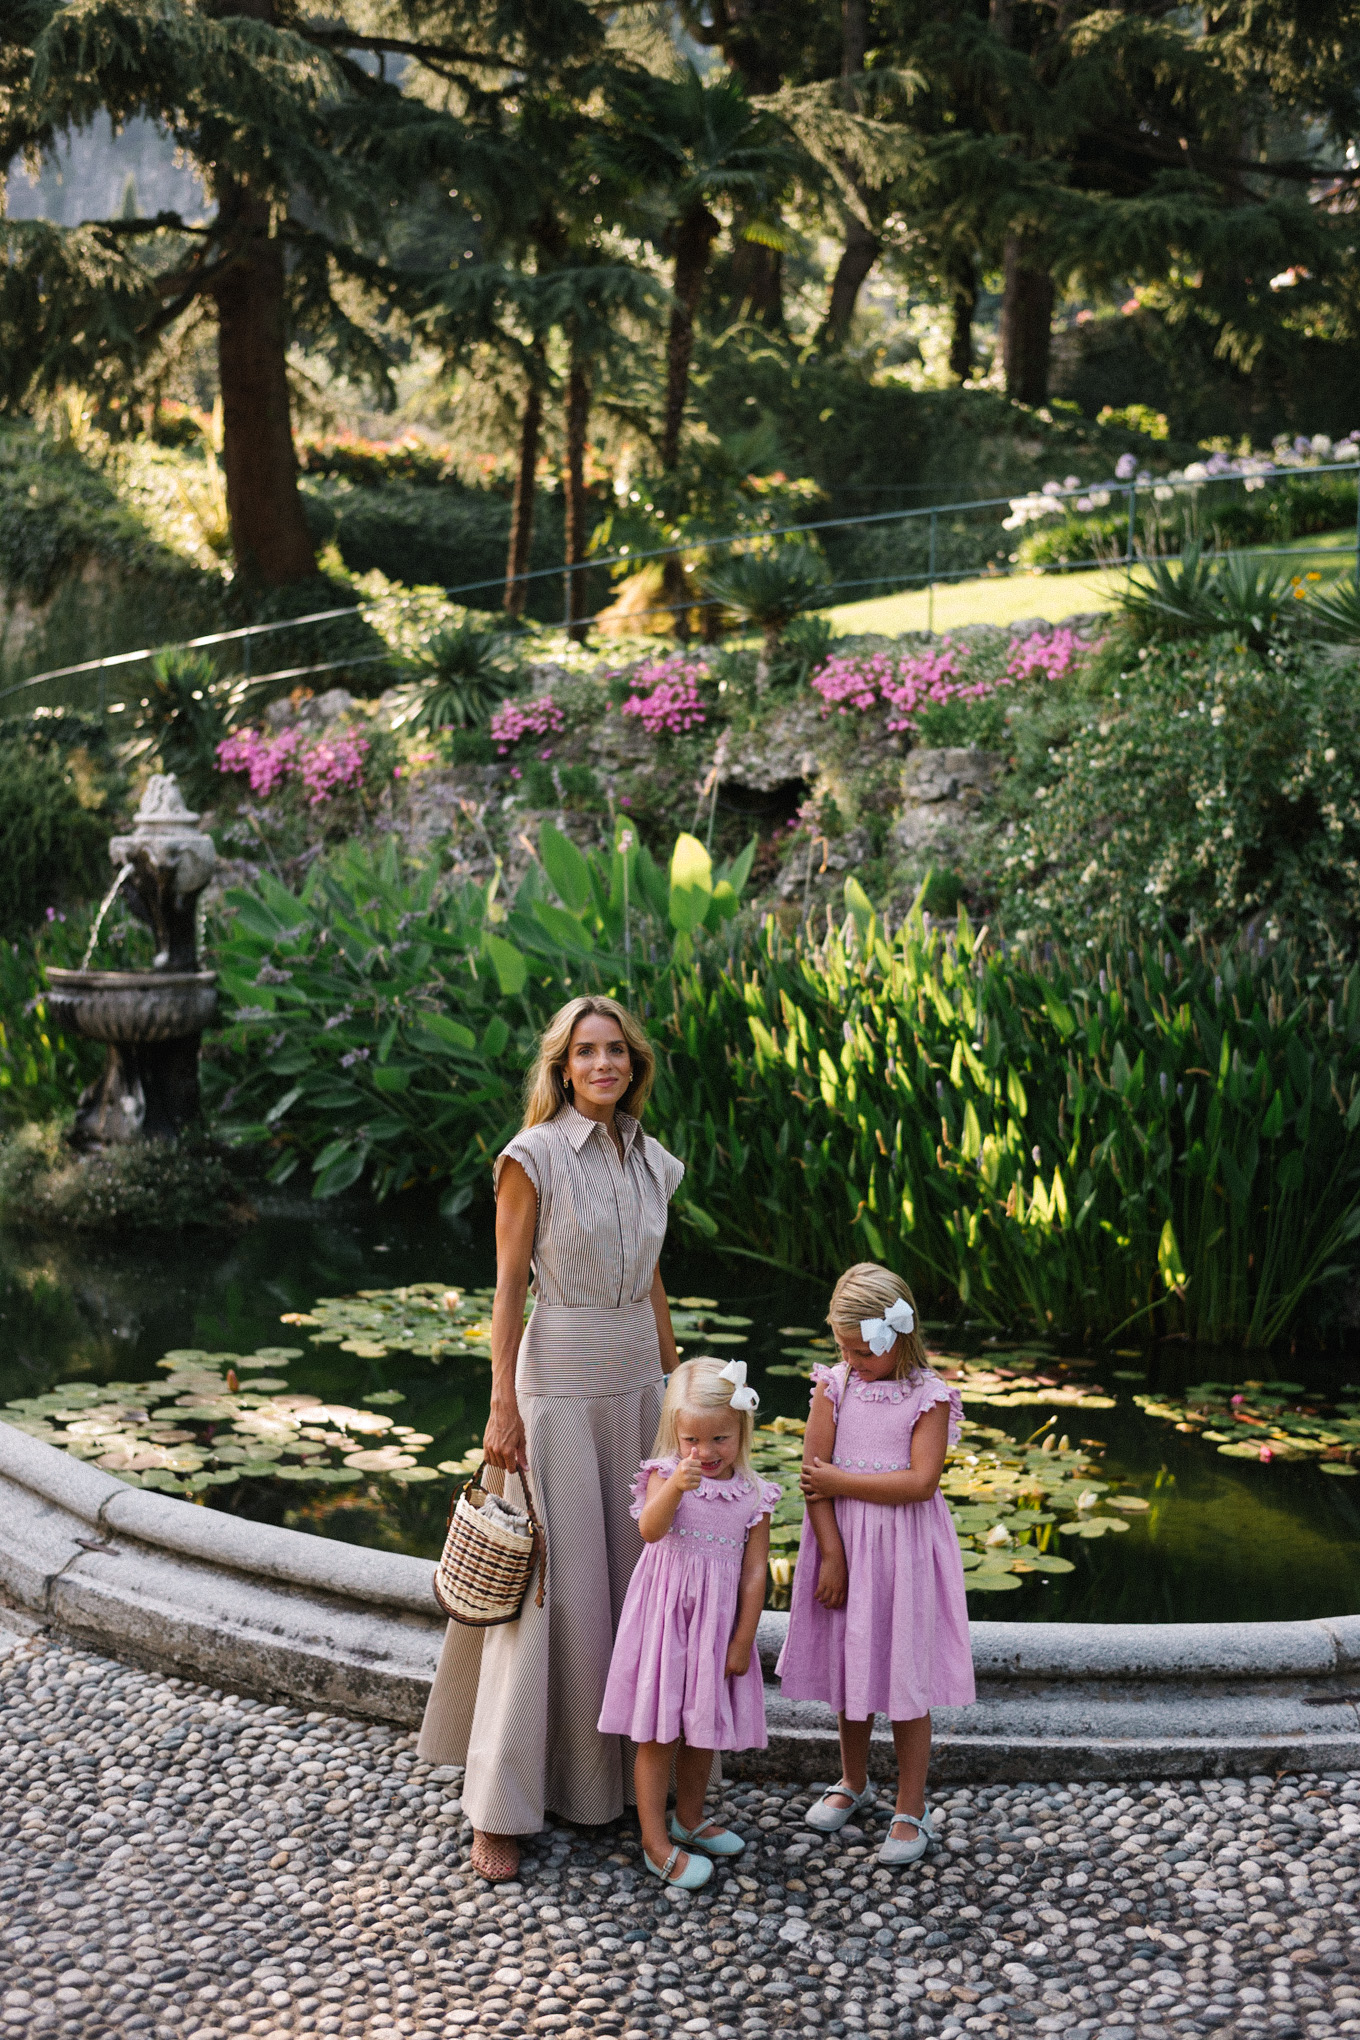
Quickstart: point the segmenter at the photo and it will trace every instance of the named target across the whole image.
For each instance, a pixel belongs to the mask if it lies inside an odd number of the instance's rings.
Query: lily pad
[[[1003,1592],[1017,1590],[1023,1585],[1021,1578],[1012,1573],[982,1568],[969,1573],[965,1581],[966,1591],[970,1593],[977,1591],[986,1592]]]
[[[1076,1569],[1073,1562],[1055,1554],[1037,1553],[1028,1556],[1027,1561],[1034,1571],[1052,1574],[1070,1573]]]
[[[1261,1443],[1244,1440],[1243,1441],[1220,1444],[1217,1448],[1219,1455],[1260,1461]]]
[[[1359,1470],[1354,1465],[1338,1462],[1322,1462],[1318,1470],[1327,1475],[1343,1477],[1354,1477]]]

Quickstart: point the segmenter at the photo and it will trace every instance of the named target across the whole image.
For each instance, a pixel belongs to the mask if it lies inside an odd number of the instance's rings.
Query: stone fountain
[[[152,929],[157,951],[149,970],[48,969],[48,1006],[54,1020],[73,1033],[108,1045],[108,1059],[101,1077],[81,1095],[71,1136],[77,1146],[93,1147],[149,1139],[174,1139],[199,1117],[198,1059],[202,1030],[214,1020],[217,1006],[216,973],[198,968],[196,914],[198,898],[213,872],[217,854],[210,838],[197,830],[198,814],[188,809],[173,775],[151,777],[129,835],[112,838],[109,854],[118,873],[96,921],[84,962],[87,967],[105,914],[120,890],[133,914]]]

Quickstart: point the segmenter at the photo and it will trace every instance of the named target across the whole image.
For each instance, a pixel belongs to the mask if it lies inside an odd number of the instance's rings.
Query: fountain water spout
[[[124,882],[133,869],[131,863],[125,863],[119,871],[99,907],[80,966],[81,971],[88,970],[107,914]]]

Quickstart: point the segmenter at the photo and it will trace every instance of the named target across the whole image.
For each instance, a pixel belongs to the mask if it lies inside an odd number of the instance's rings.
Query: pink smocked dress
[[[838,1496],[833,1505],[847,1559],[848,1589],[844,1606],[828,1610],[814,1599],[820,1568],[820,1550],[806,1516],[794,1578],[788,1634],[777,1668],[786,1698],[821,1700],[854,1721],[884,1713],[894,1720],[916,1720],[934,1707],[972,1704],[975,1694],[963,1572],[958,1542],[946,1502],[938,1491],[927,1501],[893,1506]],[[925,1411],[941,1401],[950,1404],[949,1439],[953,1445],[960,1435],[962,1408],[960,1393],[929,1372],[908,1380],[860,1381],[844,1362],[833,1368],[814,1368],[813,1380],[822,1384],[837,1416],[833,1464],[855,1472],[876,1473],[908,1470],[914,1426]]]
[[[739,1584],[748,1533],[780,1501],[781,1487],[735,1473],[727,1479],[702,1479],[698,1488],[682,1495],[671,1529],[663,1538],[645,1545],[629,1586],[618,1629],[599,1722],[600,1733],[625,1735],[635,1742],[670,1742],[682,1735],[691,1748],[741,1750],[767,1747],[762,1669],[754,1647],[746,1674],[727,1677],[724,1664],[736,1621]],[[678,1462],[672,1458],[643,1461],[634,1484],[633,1517],[641,1515],[652,1471],[668,1477]]]

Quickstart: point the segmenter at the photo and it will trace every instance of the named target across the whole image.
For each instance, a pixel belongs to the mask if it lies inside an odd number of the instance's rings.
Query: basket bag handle
[[[542,1608],[544,1604],[545,1578],[548,1553],[546,1533],[536,1512],[526,1466],[517,1472],[533,1534],[532,1570],[537,1570],[536,1607]],[[492,1468],[490,1472],[500,1474],[501,1478],[495,1487],[480,1478],[480,1473],[469,1478],[461,1490],[456,1490],[450,1499],[447,1521],[451,1525],[458,1500],[469,1495],[474,1488],[481,1487],[488,1492],[504,1495],[504,1469]]]

